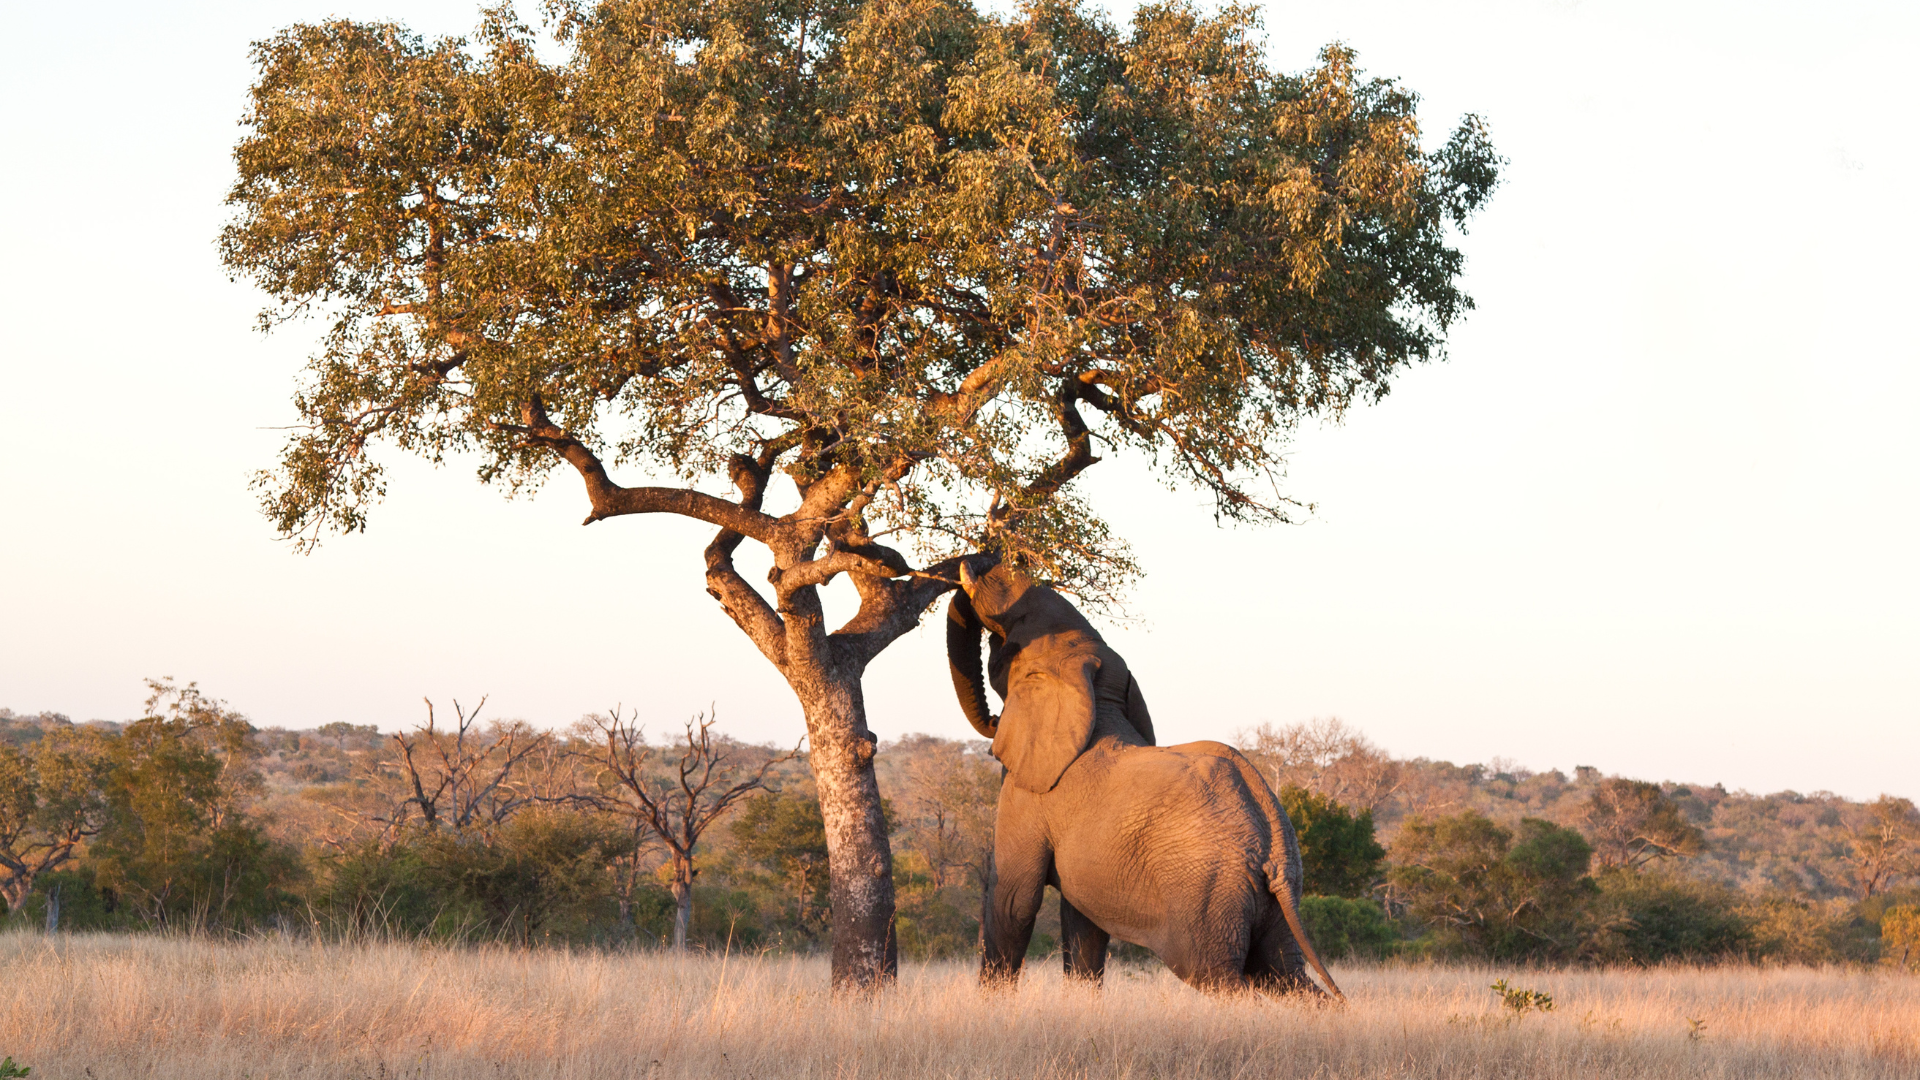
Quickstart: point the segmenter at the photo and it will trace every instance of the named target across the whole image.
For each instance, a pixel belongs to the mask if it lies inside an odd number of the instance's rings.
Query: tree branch
[[[550,420],[539,397],[521,403],[523,425],[495,425],[518,434],[529,444],[546,446],[574,467],[584,481],[592,510],[582,524],[630,514],[671,513],[708,522],[768,543],[780,532],[779,520],[760,512],[693,489],[657,487],[622,487],[611,480],[599,458],[580,441]]]
[[[971,556],[959,556],[942,561],[922,571],[914,571],[903,581],[854,572],[851,577],[862,598],[861,607],[848,622],[828,637],[839,660],[860,671],[893,642],[919,625],[921,614],[943,594],[958,586],[959,565]]]
[[[705,550],[707,591],[774,665],[784,672],[787,658],[784,623],[772,605],[737,572],[732,555],[744,538],[743,533],[724,527]],[[760,512],[773,461],[781,450],[777,445],[763,448],[760,461],[736,454],[729,464],[732,478],[741,495],[740,504],[744,510]]]

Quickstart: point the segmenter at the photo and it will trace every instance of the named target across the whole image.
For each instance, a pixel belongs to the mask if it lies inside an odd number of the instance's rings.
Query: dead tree
[[[767,789],[766,778],[779,765],[798,757],[800,749],[772,756],[755,768],[735,760],[731,740],[715,739],[711,733],[715,720],[701,713],[686,723],[678,761],[650,775],[647,767],[654,754],[635,715],[623,718],[618,706],[604,718],[592,718],[603,744],[598,756],[608,794],[601,805],[633,821],[636,840],[644,830],[669,850],[672,870],[670,887],[676,906],[673,930],[673,948],[685,951],[692,914],[692,886],[697,873],[694,848],[707,829],[738,802],[755,791]]]
[[[1340,719],[1329,717],[1277,727],[1265,723],[1237,737],[1236,746],[1263,770],[1276,790],[1291,784],[1360,810],[1379,811],[1402,787],[1404,780],[1401,764]]]
[[[428,722],[411,734],[397,733],[392,737],[399,750],[399,761],[388,766],[399,770],[406,794],[385,813],[370,816],[385,829],[383,839],[389,842],[398,837],[416,812],[426,830],[489,831],[529,805],[573,801],[570,783],[556,783],[554,773],[570,768],[570,760],[557,753],[552,737],[521,722],[495,723],[483,730],[476,728],[485,698],[469,713],[455,701],[456,727],[452,732],[437,729],[434,705],[427,699]]]

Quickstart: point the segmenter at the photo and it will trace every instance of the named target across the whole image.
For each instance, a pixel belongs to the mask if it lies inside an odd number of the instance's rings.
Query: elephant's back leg
[[[1065,975],[1071,979],[1079,979],[1097,985],[1102,981],[1110,942],[1110,935],[1070,903],[1064,895],[1060,898],[1061,949]]]
[[[1214,947],[1218,942],[1188,939],[1173,943],[1159,952],[1160,957],[1174,974],[1189,985],[1202,991],[1219,992],[1243,989],[1247,984],[1243,958],[1234,956],[1231,951]]]
[[[1169,926],[1157,953],[1175,974],[1190,985],[1205,991],[1238,990],[1246,986],[1246,970],[1254,939],[1254,914],[1259,900],[1246,889],[1216,879],[1188,912],[1184,925]]]
[[[1306,974],[1306,960],[1299,943],[1292,934],[1277,903],[1267,905],[1269,911],[1255,925],[1244,967],[1247,982],[1254,988],[1268,993],[1283,994],[1319,991]]]

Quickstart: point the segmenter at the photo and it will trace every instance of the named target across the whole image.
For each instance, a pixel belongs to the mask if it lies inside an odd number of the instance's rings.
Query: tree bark
[[[859,673],[823,672],[808,675],[790,670],[789,680],[804,709],[811,747],[810,762],[821,805],[829,858],[833,989],[839,993],[879,990],[895,977],[898,963],[891,853],[873,762],[877,738],[867,728]]]
[[[690,861],[676,856],[674,863],[674,879],[670,888],[676,904],[673,928],[673,947],[675,951],[686,952],[691,919],[693,902]]]

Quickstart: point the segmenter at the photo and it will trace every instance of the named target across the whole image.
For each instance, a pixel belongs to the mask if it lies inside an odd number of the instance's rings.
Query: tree
[[[294,401],[303,423],[262,485],[264,510],[307,547],[328,531],[358,531],[384,489],[372,446],[477,459],[481,478],[521,490],[566,467],[583,481],[591,523],[627,515],[678,513],[716,528],[704,556],[708,591],[794,691],[805,717],[832,865],[835,986],[867,988],[891,977],[892,866],[860,682],[867,665],[953,584],[958,556],[987,551],[1092,597],[1113,596],[1134,569],[1126,549],[1072,487],[1104,448],[1137,452],[1236,520],[1286,520],[1274,475],[1294,426],[1380,396],[1401,368],[1439,355],[1446,327],[1468,307],[1450,237],[1493,189],[1498,162],[1474,118],[1436,150],[1422,149],[1411,92],[1359,74],[1350,51],[1330,46],[1317,69],[1296,77],[1268,70],[1248,8],[1206,17],[1179,3],[1142,6],[1126,31],[1062,0],[1033,0],[1008,17],[982,16],[965,0],[614,0],[592,5],[555,0],[556,30],[568,56],[550,65],[508,12],[489,10],[476,43],[425,41],[391,24],[296,25],[261,43],[222,257],[272,296],[267,323],[324,310],[334,322]],[[860,597],[857,613],[838,630],[827,626],[819,591],[844,575]],[[771,553],[770,596],[737,572],[734,553],[749,540]],[[671,482],[629,485],[613,478],[622,467]]]
[[[1576,946],[1581,908],[1598,890],[1587,872],[1593,850],[1577,832],[1536,818],[1522,818],[1518,835],[1476,812],[1468,811],[1447,817],[1411,819],[1404,824],[1394,846],[1394,865],[1388,875],[1393,899],[1419,920],[1429,923],[1470,951],[1497,959],[1569,957]]]
[[[1276,791],[1291,784],[1366,811],[1376,810],[1402,786],[1401,764],[1340,719],[1328,717],[1277,727],[1265,722],[1249,732],[1241,732],[1236,741],[1239,749],[1268,775]]]
[[[485,698],[469,713],[455,700],[456,724],[452,732],[437,729],[434,704],[427,700],[428,721],[411,735],[397,733],[392,736],[400,757],[387,768],[399,771],[404,786],[402,796],[375,818],[383,827],[382,840],[398,839],[416,814],[426,832],[478,830],[483,833],[502,825],[514,814],[527,807],[574,801],[569,758],[559,752],[552,737],[519,720],[479,728],[478,722]],[[563,773],[565,778],[555,783],[555,772]]]
[[[672,947],[684,952],[692,917],[696,846],[707,829],[745,797],[766,787],[766,778],[773,769],[799,755],[798,749],[783,755],[770,755],[756,767],[737,761],[737,750],[728,742],[713,737],[714,720],[702,714],[687,722],[678,760],[664,776],[649,775],[648,764],[654,754],[635,718],[624,719],[617,707],[604,718],[592,718],[604,744],[597,756],[607,794],[602,805],[641,824],[669,850],[672,876],[670,886],[676,905]]]
[[[955,886],[970,878],[978,887],[986,888],[992,856],[994,818],[1001,779],[1001,768],[988,756],[985,743],[965,743],[918,735],[905,737],[888,750],[907,757],[898,777],[905,841],[924,856],[936,888]]]
[[[144,715],[108,744],[111,769],[104,786],[108,812],[88,855],[98,868],[100,885],[121,897],[148,923],[164,928],[184,923],[197,927],[265,914],[277,887],[294,873],[291,857],[271,842],[245,812],[261,783],[251,767],[253,726],[244,717],[191,684],[181,687],[169,680],[150,680]]]
[[[1296,830],[1301,850],[1306,894],[1354,898],[1364,895],[1379,877],[1386,850],[1376,841],[1371,810],[1364,810],[1356,815],[1333,799],[1290,785],[1281,788],[1278,796]]]
[[[1884,913],[1881,923],[1882,957],[1904,969],[1916,956],[1920,956],[1920,906],[1906,905],[1890,909]]]
[[[106,808],[104,793],[108,764],[104,739],[98,732],[62,724],[47,726],[28,754],[0,744],[0,876],[0,897],[9,913],[21,910],[39,875],[57,871],[77,856],[83,843],[102,829]]]
[[[1687,822],[1679,807],[1655,784],[1615,777],[1601,782],[1588,799],[1581,816],[1584,833],[1593,846],[1596,859],[1603,868],[1638,869],[1653,861],[1697,854],[1706,847],[1701,830]]]
[[[1914,872],[1920,865],[1920,816],[1911,800],[1884,794],[1873,802],[1850,810],[1842,819],[1849,836],[1850,863],[1860,900],[1867,900],[1899,874]]]
[[[780,876],[793,899],[795,927],[811,938],[815,913],[826,905],[829,857],[823,814],[818,800],[794,793],[777,793],[750,800],[730,827],[739,852]]]

